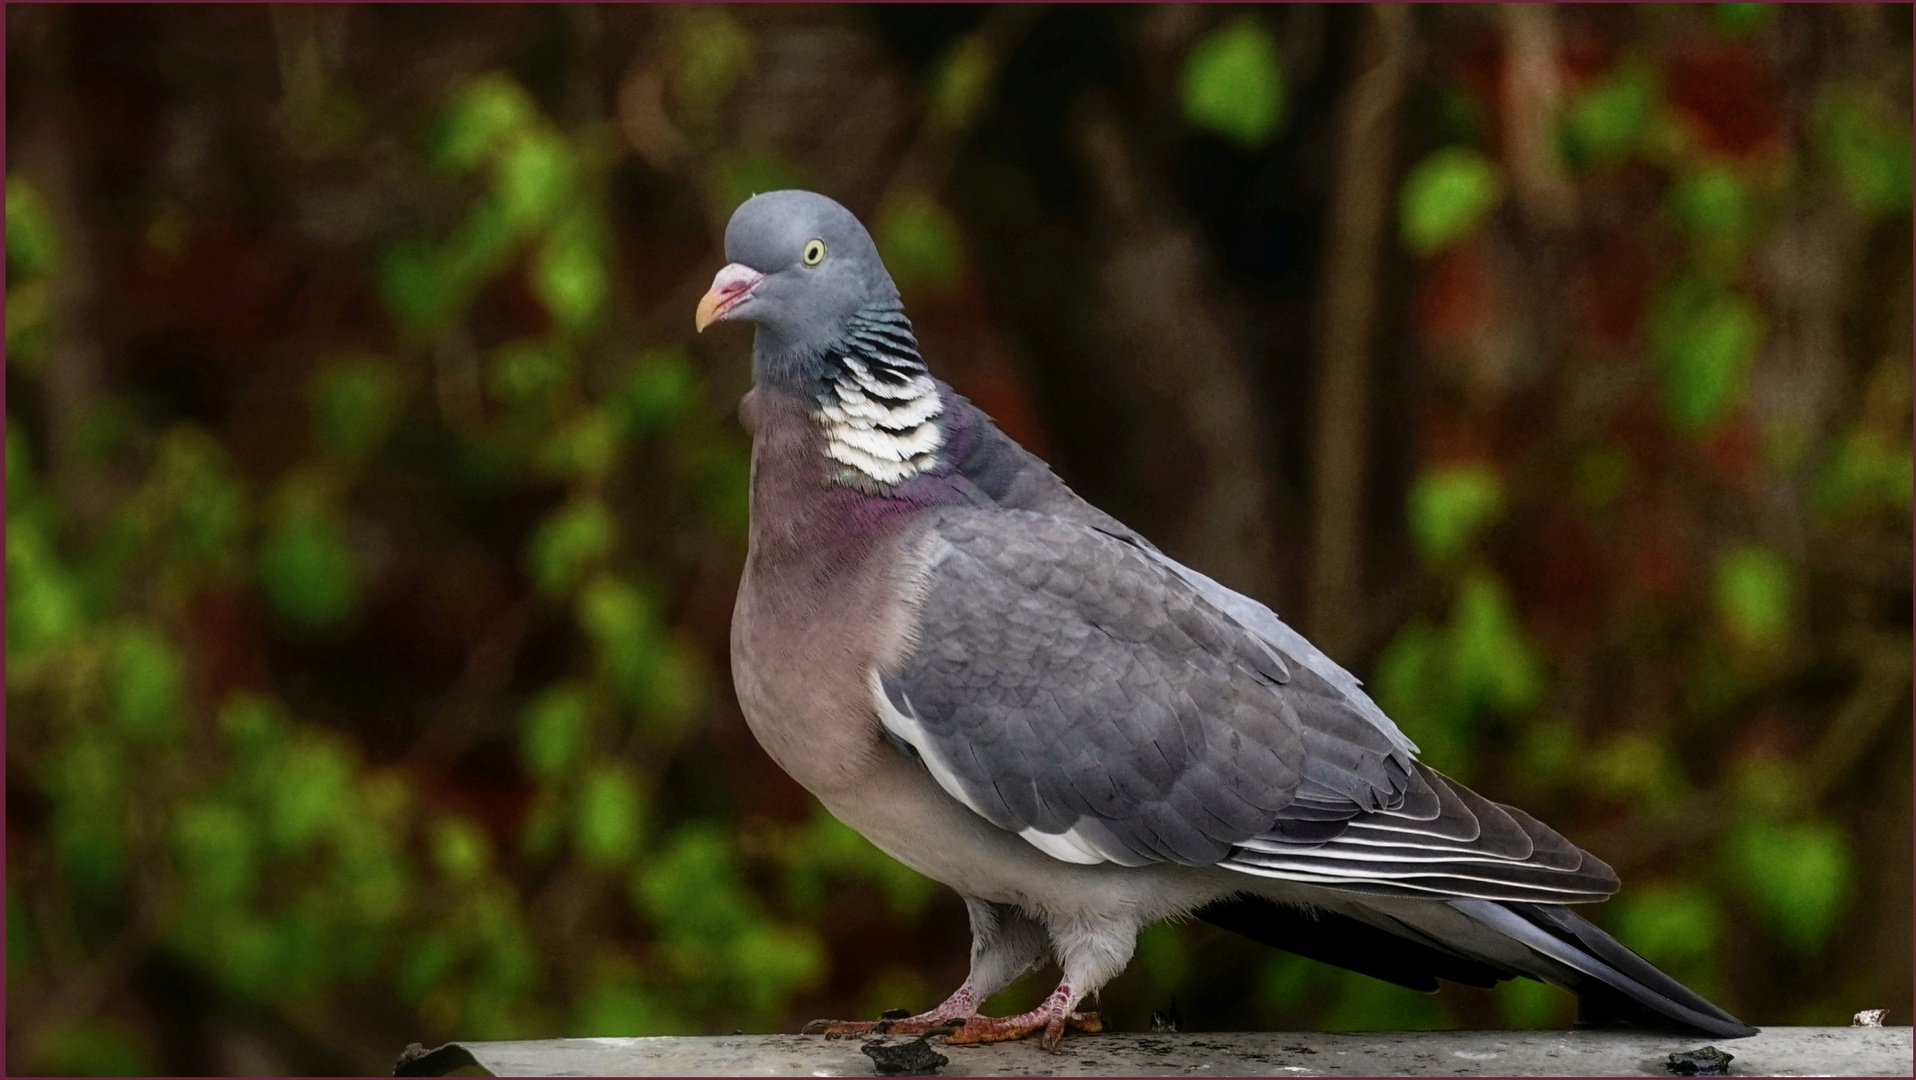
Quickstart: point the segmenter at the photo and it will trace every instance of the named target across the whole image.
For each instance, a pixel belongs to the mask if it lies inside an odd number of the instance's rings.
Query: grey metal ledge
[[[1292,1076],[1345,1075],[1540,1076],[1673,1076],[1668,1056],[1713,1044],[1733,1056],[1728,1076],[1912,1076],[1912,1033],[1909,1027],[1773,1027],[1747,1039],[1719,1040],[1637,1030],[1600,1030],[1475,1032],[1072,1034],[1058,1054],[1043,1053],[1032,1041],[946,1048],[934,1036],[930,1045],[950,1061],[936,1071],[940,1076]],[[873,1076],[875,1063],[860,1048],[872,1039],[827,1040],[814,1035],[742,1035],[452,1043],[431,1051],[410,1049],[396,1075],[476,1074],[475,1066],[495,1076]],[[875,1040],[891,1046],[914,1041],[901,1035]]]

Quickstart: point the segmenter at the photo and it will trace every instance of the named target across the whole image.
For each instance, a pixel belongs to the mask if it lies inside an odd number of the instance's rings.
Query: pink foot
[[[947,1045],[978,1044],[1019,1039],[1042,1030],[1038,1045],[1046,1051],[1057,1051],[1067,1029],[1093,1033],[1102,1031],[1102,1022],[1097,1013],[1080,1013],[1071,1011],[1074,996],[1068,986],[1061,985],[1037,1009],[1016,1016],[1000,1018],[972,1016],[946,1038]]]
[[[831,1039],[846,1038],[871,1034],[920,1034],[959,1027],[976,1013],[978,1001],[970,986],[964,985],[944,1002],[928,1012],[909,1016],[897,1016],[891,1013],[876,1021],[852,1021],[816,1020],[804,1025],[800,1034],[819,1034]]]

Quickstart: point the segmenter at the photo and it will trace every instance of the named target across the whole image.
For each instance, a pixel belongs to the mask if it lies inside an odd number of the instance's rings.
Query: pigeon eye
[[[826,252],[824,243],[819,239],[812,239],[804,247],[801,258],[804,265],[809,266],[815,266],[822,262]]]

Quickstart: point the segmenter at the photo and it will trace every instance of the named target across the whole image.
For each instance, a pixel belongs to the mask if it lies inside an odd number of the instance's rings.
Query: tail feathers
[[[1582,976],[1565,982],[1582,999],[1585,1019],[1619,1019],[1645,1026],[1679,1026],[1720,1038],[1739,1038],[1757,1034],[1757,1029],[1746,1025],[1649,963],[1594,925],[1560,905],[1474,900],[1451,900],[1451,907]]]
[[[1329,910],[1308,911],[1251,895],[1241,895],[1197,910],[1196,917],[1223,929],[1308,958],[1346,968],[1414,990],[1435,992],[1440,978],[1487,989],[1513,974],[1445,949],[1418,930],[1396,922],[1396,933]]]

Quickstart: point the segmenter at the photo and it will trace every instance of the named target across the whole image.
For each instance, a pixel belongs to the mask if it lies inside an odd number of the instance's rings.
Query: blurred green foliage
[[[1826,96],[1815,118],[1816,149],[1834,167],[1847,195],[1859,209],[1874,216],[1910,210],[1912,195],[1912,146],[1909,126],[1894,119],[1886,105],[1870,94],[1847,87],[1836,87]]]
[[[71,895],[73,909],[10,904],[10,984],[18,989],[45,975],[44,933],[92,952],[110,947],[114,911],[132,911],[126,929],[234,1000],[304,1025],[306,1012],[344,994],[388,995],[414,1009],[420,1038],[643,1033],[778,1025],[788,1000],[829,972],[822,940],[800,917],[850,882],[864,882],[907,914],[923,908],[931,886],[834,822],[799,828],[775,860],[785,888],[755,886],[730,831],[656,806],[663,771],[704,714],[716,675],[670,625],[651,573],[621,552],[633,529],[609,497],[636,452],[664,467],[663,485],[699,489],[693,504],[716,543],[741,543],[747,466],[739,437],[722,427],[696,370],[678,344],[634,342],[607,318],[613,264],[600,129],[562,130],[509,74],[477,77],[449,95],[417,151],[461,211],[444,229],[395,237],[377,257],[375,283],[399,334],[391,343],[322,361],[305,384],[311,455],[263,478],[242,474],[214,434],[188,423],[143,433],[139,416],[108,412],[120,434],[99,445],[135,478],[104,524],[90,529],[55,496],[12,415],[7,428],[10,754],[34,762],[34,791],[47,801],[54,864],[32,871],[33,891]],[[186,615],[210,590],[251,591],[293,640],[342,635],[366,615],[384,558],[367,484],[399,464],[447,489],[557,493],[522,545],[534,593],[589,646],[521,709],[520,760],[534,792],[518,836],[435,802],[410,768],[372,764],[351,740],[268,692],[242,688],[208,695],[191,673],[200,656]],[[477,357],[488,407],[452,417],[422,442],[422,391],[483,292],[514,272],[548,319],[546,333],[508,339]],[[571,886],[623,906],[653,937],[647,951],[564,968],[554,926],[533,916],[525,889],[566,865],[592,876]],[[152,1046],[114,1020],[56,1015],[29,1043],[24,1064],[40,1070],[137,1074],[155,1067]],[[58,268],[60,245],[43,199],[25,180],[8,179],[9,334],[48,333],[23,314]],[[722,14],[694,26],[681,79],[693,96],[720,94],[750,60],[749,38]],[[889,238],[929,282],[951,279],[954,226],[934,206],[907,207]]]
[[[1285,95],[1283,72],[1276,43],[1264,22],[1255,16],[1240,16],[1210,32],[1192,48],[1184,63],[1181,85],[1182,110],[1187,121],[1250,149],[1267,142],[1284,123]]]
[[[1580,171],[1590,171],[1620,161],[1637,148],[1652,122],[1660,94],[1655,74],[1646,64],[1626,61],[1579,91],[1566,106],[1558,129],[1561,152],[1566,164]]]
[[[1700,275],[1681,275],[1662,290],[1650,315],[1649,333],[1652,352],[1663,368],[1663,389],[1667,408],[1678,426],[1690,432],[1705,431],[1729,416],[1741,401],[1749,372],[1764,336],[1763,320],[1754,303],[1747,298]]]
[[[1467,236],[1501,201],[1504,187],[1496,169],[1481,153],[1457,145],[1437,150],[1416,165],[1403,182],[1400,207],[1401,228],[1404,242],[1413,252],[1432,254]]]
[[[948,291],[958,283],[965,270],[963,246],[956,220],[938,202],[921,193],[909,193],[892,200],[880,212],[874,226],[874,238],[887,267],[902,293],[909,298],[931,298]]]
[[[1664,633],[1686,623],[1667,598],[1681,588],[1707,598],[1678,652],[1692,667],[1674,709],[1600,737],[1578,730],[1569,675],[1602,645],[1560,620],[1602,626],[1609,594],[1645,568],[1598,561],[1595,588],[1557,618],[1550,655],[1571,660],[1572,672],[1550,673],[1544,645],[1525,625],[1505,580],[1512,535],[1487,527],[1508,516],[1531,524],[1552,519],[1547,493],[1506,491],[1500,465],[1425,465],[1410,482],[1405,524],[1437,595],[1394,634],[1374,664],[1373,692],[1435,766],[1470,780],[1501,757],[1501,777],[1533,813],[1574,797],[1622,808],[1650,834],[1680,831],[1717,805],[1722,815],[1701,841],[1671,841],[1690,855],[1661,878],[1626,875],[1621,895],[1591,915],[1656,964],[1710,996],[1727,989],[1725,952],[1746,949],[1760,931],[1805,958],[1840,935],[1856,886],[1852,835],[1807,806],[1805,762],[1762,752],[1732,760],[1721,778],[1698,772],[1698,752],[1803,647],[1807,562],[1800,550],[1735,529],[1684,583],[1663,578],[1665,594],[1630,611],[1631,633]],[[1578,184],[1644,183],[1660,202],[1671,262],[1645,291],[1641,348],[1621,353],[1651,376],[1668,429],[1689,453],[1718,453],[1724,475],[1743,467],[1732,434],[1750,423],[1752,375],[1765,351],[1774,299],[1752,267],[1793,203],[1839,186],[1858,213],[1877,220],[1910,210],[1908,123],[1877,97],[1840,80],[1815,100],[1802,154],[1781,165],[1756,153],[1734,154],[1698,135],[1698,125],[1721,122],[1740,137],[1763,121],[1685,85],[1687,115],[1665,98],[1666,69],[1628,50],[1574,86],[1556,120],[1558,161]],[[1900,360],[1875,375],[1853,429],[1837,432],[1820,453],[1780,421],[1764,432],[1766,460],[1833,523],[1906,519],[1910,501],[1907,378]],[[1495,165],[1480,152],[1484,117],[1495,109],[1455,84],[1438,104],[1450,142],[1408,171],[1400,195],[1404,241],[1414,252],[1435,252],[1480,228],[1501,192]],[[1646,461],[1644,430],[1622,424],[1594,439],[1586,416],[1568,425],[1574,450],[1548,455],[1565,466],[1563,482],[1600,547],[1630,551],[1632,538],[1613,532],[1623,520],[1639,522],[1644,484],[1673,482],[1666,466]],[[1520,980],[1496,991],[1498,1014],[1510,1024],[1562,1023],[1565,1003],[1555,992]],[[1716,5],[1709,20],[1725,39],[1769,33],[1778,13],[1771,5]],[[1583,676],[1621,670],[1616,652]],[[1562,565],[1546,554],[1545,586]],[[1810,174],[1790,187],[1793,168]],[[1490,749],[1508,736],[1506,755]]]
[[[1417,477],[1409,494],[1408,525],[1422,557],[1433,563],[1441,563],[1461,553],[1476,533],[1497,518],[1504,509],[1503,483],[1494,471],[1478,463],[1428,469]]]

